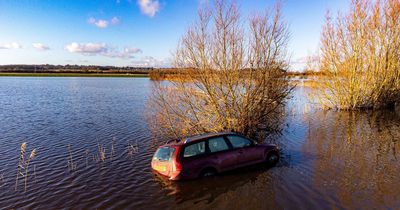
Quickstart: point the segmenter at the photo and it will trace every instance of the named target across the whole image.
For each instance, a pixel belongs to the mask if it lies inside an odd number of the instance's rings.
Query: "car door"
[[[201,141],[193,143],[184,146],[181,159],[181,163],[183,167],[183,174],[188,177],[196,177],[200,172],[204,166],[208,164],[206,151],[206,141]]]
[[[233,151],[226,139],[222,136],[218,137],[213,137],[209,138],[207,142],[209,157],[216,165],[219,169],[220,171],[224,171],[235,168],[237,165],[237,153]]]
[[[237,164],[241,166],[244,165],[248,165],[253,163],[258,162],[262,159],[262,155],[258,149],[255,146],[254,142],[248,139],[238,135],[227,135],[226,137],[229,142],[232,146],[233,147],[233,151],[236,151],[238,155],[237,160]]]

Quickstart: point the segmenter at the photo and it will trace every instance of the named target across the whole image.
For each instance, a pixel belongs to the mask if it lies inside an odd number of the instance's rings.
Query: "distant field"
[[[120,74],[122,73],[116,74],[111,74],[103,73],[99,74],[91,73],[12,73],[0,72],[0,76],[12,76],[31,77],[148,77],[148,74]]]

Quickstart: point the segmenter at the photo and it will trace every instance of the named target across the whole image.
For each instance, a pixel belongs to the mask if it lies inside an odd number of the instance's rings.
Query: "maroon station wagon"
[[[221,133],[212,133],[195,136],[184,139],[181,141],[175,140],[169,141],[164,145],[160,146],[154,155],[151,164],[153,170],[167,177],[171,180],[193,179],[199,177],[212,176],[222,172],[254,164],[265,162],[270,165],[275,165],[278,161],[280,157],[278,147],[271,144],[259,144],[243,136],[236,133],[226,132]]]

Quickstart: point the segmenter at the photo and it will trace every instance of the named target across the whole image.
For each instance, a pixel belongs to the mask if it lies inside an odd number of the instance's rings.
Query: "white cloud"
[[[108,57],[115,58],[128,59],[135,58],[134,54],[142,53],[142,50],[138,48],[125,48],[121,51],[115,50],[111,50],[103,55]]]
[[[91,17],[88,19],[88,23],[96,26],[99,28],[107,28],[109,24],[109,21],[101,19],[96,20],[95,18]]]
[[[146,56],[144,57],[143,57],[139,60],[132,61],[132,63],[134,66],[141,67],[153,67],[157,68],[162,67],[171,67],[171,63],[170,59],[157,59],[151,56]]]
[[[43,51],[44,51],[51,49],[47,46],[41,43],[33,43],[32,46],[36,49]]]
[[[88,23],[91,24],[95,24],[96,20],[95,18],[91,17],[88,19]]]
[[[144,14],[150,17],[154,17],[156,13],[160,10],[160,5],[158,0],[139,0],[137,1],[143,14]]]
[[[138,48],[124,48],[124,52],[127,53],[134,53],[132,54],[138,53],[142,53],[142,50]]]
[[[3,44],[5,45],[0,45],[0,49],[21,49],[22,47],[19,43],[13,42],[14,43]]]
[[[103,20],[99,20],[95,22],[95,25],[100,28],[107,28],[109,23],[107,22],[109,21]]]
[[[93,18],[95,17],[90,17],[87,21],[89,24],[97,26],[99,28],[107,28],[110,24],[111,23],[112,25],[116,25],[120,23],[121,21],[118,17],[114,17],[110,20],[98,19]]]
[[[79,53],[85,55],[99,55],[108,57],[113,58],[129,59],[134,58],[134,55],[142,52],[142,50],[138,48],[129,48],[127,47],[120,51],[117,49],[109,47],[106,44],[102,43],[78,43],[74,42],[67,45],[66,45],[64,49],[69,52],[74,53]]]
[[[64,49],[72,53],[80,53],[86,55],[93,55],[101,53],[106,53],[108,50],[106,44],[102,43],[77,43],[76,42],[66,45]]]
[[[120,19],[118,17],[114,17],[111,19],[111,23],[114,25],[116,25],[120,23]]]

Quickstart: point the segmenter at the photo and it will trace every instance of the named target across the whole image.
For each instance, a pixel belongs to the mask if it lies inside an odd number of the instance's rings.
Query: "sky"
[[[198,8],[210,0],[0,0],[0,65],[11,64],[60,64],[131,66],[171,67],[171,57],[187,27],[195,20]],[[291,38],[288,49],[293,70],[301,70],[304,66],[305,57],[317,51],[320,40],[320,35],[327,9],[334,13],[339,10],[344,12],[349,4],[349,0],[283,0],[281,3],[283,16],[289,27]],[[275,0],[237,0],[241,14],[246,18],[257,12],[262,12],[275,5]]]

